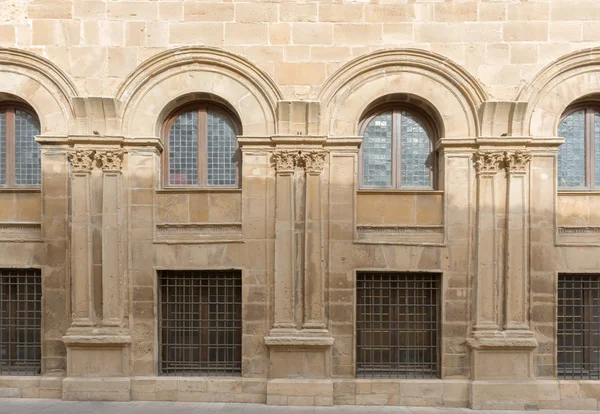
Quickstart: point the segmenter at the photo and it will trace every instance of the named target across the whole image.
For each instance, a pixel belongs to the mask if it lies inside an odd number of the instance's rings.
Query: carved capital
[[[117,150],[102,150],[96,152],[96,159],[103,171],[120,171],[122,166],[123,154],[123,150],[119,149]]]
[[[478,174],[483,173],[494,173],[498,172],[500,164],[503,160],[504,155],[500,152],[486,151],[479,151],[475,153],[475,167]]]
[[[529,151],[518,150],[513,152],[506,151],[504,154],[504,160],[505,168],[508,173],[525,173],[527,169],[527,166],[532,157]]]
[[[275,165],[276,172],[290,172],[294,170],[299,156],[298,151],[281,150],[273,152],[272,159]]]
[[[309,151],[305,152],[302,152],[300,156],[304,165],[304,167],[307,173],[321,173],[323,169],[325,164],[325,159],[328,152],[322,151]]]
[[[89,172],[93,169],[95,151],[90,149],[73,149],[68,152],[68,158],[71,164],[72,172]]]

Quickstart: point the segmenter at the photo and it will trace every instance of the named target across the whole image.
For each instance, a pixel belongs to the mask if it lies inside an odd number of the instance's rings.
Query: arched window
[[[212,104],[202,103],[197,103],[179,109],[170,116],[165,126],[165,140],[166,148],[164,156],[165,168],[165,183],[169,186],[201,187],[224,186],[234,187],[238,185],[239,154],[236,136],[242,132],[235,117],[226,109]]]
[[[31,109],[15,104],[0,105],[0,186],[10,187],[17,186],[39,186],[41,181],[40,145],[35,141],[35,136],[40,134],[40,124],[38,118]]]
[[[558,159],[558,188],[573,188],[588,189],[600,187],[600,108],[588,105],[584,106],[580,105],[567,110],[559,125],[558,135],[566,140],[559,148]]]
[[[362,126],[363,141],[361,149],[361,188],[416,189],[432,189],[434,185],[433,174],[435,164],[433,146],[434,138],[432,124],[421,114],[416,111],[399,107],[378,110],[365,119]]]

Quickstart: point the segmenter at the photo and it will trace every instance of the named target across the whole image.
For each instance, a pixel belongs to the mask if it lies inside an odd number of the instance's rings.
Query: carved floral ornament
[[[520,150],[514,151],[506,151],[502,152],[486,151],[478,151],[475,155],[475,167],[478,174],[485,173],[495,173],[500,170],[500,165],[503,164],[506,172],[512,173],[519,172],[523,173],[526,172],[527,166],[532,157],[528,151]]]
[[[108,150],[80,149],[74,149],[69,151],[68,156],[73,172],[89,172],[96,167],[105,171],[119,171],[121,170],[124,151],[122,149]]]
[[[326,151],[320,151],[316,150],[310,151],[301,151],[280,150],[273,152],[273,161],[277,172],[290,172],[294,170],[296,166],[304,166],[306,173],[319,173],[323,170],[327,153]]]

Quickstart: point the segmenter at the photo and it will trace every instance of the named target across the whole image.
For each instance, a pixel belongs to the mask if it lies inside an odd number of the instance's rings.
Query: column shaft
[[[528,315],[528,295],[529,275],[528,256],[529,252],[528,221],[528,177],[525,168],[530,158],[529,154],[524,154],[520,151],[512,153],[505,153],[505,161],[508,181],[507,194],[506,242],[505,297],[505,330],[529,330]]]
[[[324,316],[324,292],[323,261],[322,228],[321,181],[321,171],[311,171],[307,170],[306,179],[305,224],[304,302],[304,329],[325,329]]]
[[[274,153],[273,158],[276,164],[276,212],[275,235],[275,296],[274,329],[296,329],[295,312],[295,261],[294,222],[294,173],[296,154],[284,151]]]
[[[92,254],[91,205],[91,181],[92,151],[84,150],[76,150],[69,154],[72,168],[71,183],[71,265],[72,287],[72,326],[90,326],[94,324],[94,318]]]

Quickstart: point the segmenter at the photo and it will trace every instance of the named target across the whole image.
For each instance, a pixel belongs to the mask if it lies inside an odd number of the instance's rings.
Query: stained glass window
[[[168,185],[177,186],[236,186],[238,179],[238,162],[237,129],[232,117],[223,109],[203,104],[199,104],[178,112],[171,119],[168,134],[168,173],[166,178]]]
[[[559,148],[558,159],[558,188],[582,189],[600,187],[600,111],[590,107],[582,107],[571,112],[563,118],[558,127],[558,135],[566,140]]]
[[[362,188],[390,188],[394,189],[407,188],[419,188],[428,189],[432,188],[432,146],[431,135],[423,120],[414,113],[395,109],[379,113],[370,119],[365,126],[363,134],[362,155]]]
[[[18,106],[7,105],[0,107],[0,185],[9,186],[39,186],[41,181],[41,156],[40,146],[35,140],[35,136],[40,134],[40,125],[38,119],[33,113]]]

